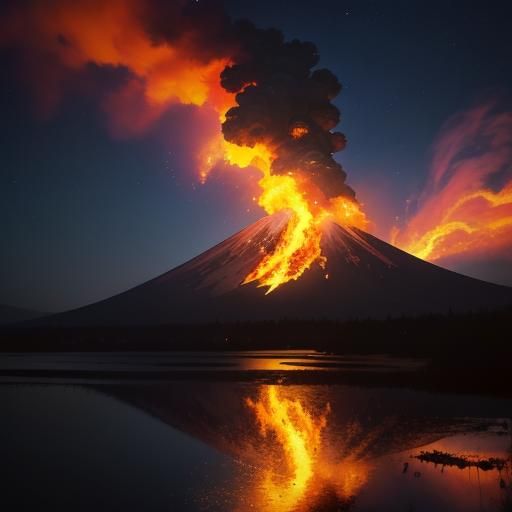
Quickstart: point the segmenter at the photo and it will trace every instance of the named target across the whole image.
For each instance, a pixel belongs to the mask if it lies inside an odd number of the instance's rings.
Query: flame
[[[323,203],[317,199],[318,195],[307,181],[299,178],[298,174],[291,171],[284,175],[271,174],[271,166],[274,156],[270,148],[259,143],[253,147],[240,146],[227,142],[220,136],[210,142],[201,158],[200,169],[200,179],[203,183],[217,162],[222,161],[241,168],[254,166],[260,170],[263,175],[258,184],[261,190],[257,203],[269,214],[285,211],[289,213],[289,220],[276,245],[271,252],[265,254],[255,269],[246,276],[243,284],[257,282],[259,287],[267,287],[266,294],[270,293],[283,284],[298,279],[316,262],[324,269],[327,261],[321,250],[322,226],[326,218],[342,224],[364,229],[368,227],[368,221],[359,204],[345,197],[337,197]]]
[[[395,226],[391,233],[391,243],[422,259],[436,261],[449,257],[461,258],[481,254],[509,254],[512,243],[512,176],[510,162],[512,158],[512,112],[495,113],[494,104],[485,104],[454,117],[442,133],[435,147],[433,163],[426,191],[421,198],[418,210],[402,230]],[[492,182],[503,183],[493,190],[487,185]]]
[[[326,214],[320,207],[314,210],[293,175],[272,175],[270,169],[273,156],[270,150],[266,146],[257,145],[253,148],[243,147],[225,142],[226,151],[225,158],[230,164],[243,168],[253,164],[264,174],[259,183],[262,192],[257,202],[267,213],[272,214],[282,211],[287,211],[291,213],[290,218],[273,251],[265,255],[258,265],[244,280],[244,284],[257,281],[259,286],[267,286],[267,294],[275,290],[278,286],[291,280],[297,280],[317,259],[325,265],[325,258],[321,256],[321,232],[320,225]]]
[[[309,129],[307,125],[303,123],[296,123],[295,125],[291,127],[290,132],[290,136],[295,139],[299,139],[303,137],[309,133]]]
[[[266,500],[269,505],[269,510],[292,510],[299,503],[306,493],[308,483],[312,477],[315,455],[321,445],[321,434],[327,422],[326,418],[329,408],[327,407],[326,412],[315,419],[310,412],[305,409],[300,401],[282,398],[279,394],[276,386],[272,385],[262,389],[259,401],[246,400],[247,405],[255,412],[261,434],[266,438],[272,433],[282,449],[288,470],[284,478],[277,479],[273,468],[266,469],[262,479]]]
[[[288,390],[292,398],[284,397],[278,385],[269,385],[260,387],[258,400],[246,399],[246,404],[255,414],[260,434],[266,440],[262,448],[266,455],[263,469],[258,472],[258,483],[249,494],[250,504],[258,510],[272,512],[282,512],[318,509],[317,505],[328,491],[333,490],[340,504],[349,503],[369,479],[370,467],[367,461],[357,459],[355,452],[334,463],[330,462],[323,442],[330,410],[329,403],[320,413],[315,413],[305,405],[307,401],[298,388]]]
[[[431,261],[485,247],[489,250],[502,243],[502,237],[510,237],[512,224],[512,183],[502,190],[496,193],[490,190],[484,189],[466,195],[458,199],[452,207],[448,208],[439,224],[430,229],[420,237],[411,241],[404,249],[417,257]],[[464,207],[470,207],[475,204],[479,213],[491,212],[489,215],[470,214],[466,217],[463,212]],[[398,232],[395,231],[392,236],[392,243],[396,243]],[[465,220],[454,220],[458,218]]]
[[[327,213],[320,210],[315,214],[307,200],[298,188],[296,180],[292,176],[266,175],[260,182],[263,192],[258,202],[269,214],[284,210],[290,210],[292,215],[277,244],[273,251],[265,256],[256,268],[244,279],[244,284],[254,281],[258,281],[260,286],[268,286],[267,294],[276,289],[279,285],[292,280],[297,280],[315,261],[319,260],[321,265],[325,265],[326,259],[321,253],[320,243],[322,234],[320,225]]]
[[[354,201],[352,201],[344,197],[335,197],[330,200],[330,210],[332,215],[337,223],[343,226],[350,226],[365,230],[369,228],[370,224],[368,218],[362,208],[362,205]]]

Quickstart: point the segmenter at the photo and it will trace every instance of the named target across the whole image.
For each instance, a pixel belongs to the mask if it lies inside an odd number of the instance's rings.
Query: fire
[[[273,251],[265,255],[259,264],[244,280],[244,284],[257,281],[260,286],[267,286],[267,294],[275,290],[278,286],[291,280],[297,280],[317,259],[324,265],[326,259],[322,257],[320,244],[321,236],[320,224],[326,214],[321,209],[313,210],[304,193],[300,190],[297,180],[291,175],[271,175],[270,167],[273,156],[266,146],[258,145],[252,148],[238,146],[225,142],[225,159],[230,163],[243,168],[252,164],[258,167],[264,175],[258,183],[262,191],[257,203],[269,214],[285,210],[291,213],[288,223]]]
[[[463,257],[468,255],[508,253],[512,242],[512,182],[510,163],[512,156],[512,112],[495,113],[492,105],[487,104],[475,108],[452,119],[448,129],[443,132],[436,145],[429,183],[420,203],[420,207],[404,228],[394,228],[391,234],[391,242],[419,258],[435,261],[450,257]],[[493,191],[487,184],[493,181],[503,183]]]
[[[244,283],[258,281],[260,286],[268,286],[267,294],[276,289],[279,285],[292,280],[296,280],[317,260],[324,266],[326,259],[321,254],[321,231],[320,224],[326,214],[320,210],[316,215],[299,189],[296,182],[292,176],[267,175],[260,182],[263,192],[259,199],[259,204],[270,214],[285,210],[291,211],[292,215],[276,246],[272,252],[266,255],[256,268],[246,278]]]
[[[277,481],[274,469],[268,467],[263,476],[263,486],[270,510],[293,510],[305,495],[308,484],[312,477],[316,454],[321,445],[321,434],[327,422],[328,405],[325,413],[315,419],[311,413],[305,409],[300,401],[287,399],[281,397],[276,386],[272,385],[262,389],[259,400],[254,401],[249,398],[246,403],[255,412],[262,436],[267,437],[272,433],[282,449],[288,470],[284,479]]]
[[[482,246],[490,249],[503,243],[503,239],[509,237],[512,224],[512,182],[507,187],[498,193],[484,189],[466,195],[458,199],[453,206],[447,209],[440,223],[402,248],[408,252],[420,258],[432,261],[457,254],[475,250]],[[473,204],[480,212],[487,210],[488,215],[464,215],[464,208],[470,210]],[[396,243],[397,231],[392,238],[392,243]]]
[[[232,165],[242,168],[246,168],[251,165],[257,167],[263,175],[259,182],[261,192],[257,203],[270,215],[284,210],[289,213],[289,221],[272,252],[266,253],[256,268],[246,276],[243,284],[257,282],[259,287],[267,287],[266,294],[270,293],[282,284],[299,279],[316,261],[324,269],[328,259],[322,255],[321,245],[322,235],[322,224],[327,218],[346,226],[353,226],[363,229],[368,226],[368,221],[359,204],[344,197],[337,197],[320,204],[310,185],[290,171],[287,175],[271,175],[271,166],[274,156],[269,148],[259,143],[253,147],[239,146],[228,142],[219,137],[211,142],[200,166],[200,178],[202,182],[206,180],[210,171],[219,160],[223,160]]]
[[[370,223],[360,204],[343,197],[335,197],[330,200],[330,211],[336,222],[343,226],[352,226],[363,230],[368,228]]]
[[[293,139],[299,139],[303,137],[309,133],[309,129],[307,125],[304,123],[297,123],[292,126],[290,130],[290,134]]]
[[[258,483],[252,487],[252,492],[244,493],[245,510],[247,506],[247,499],[251,500],[250,505],[261,511],[276,512],[285,512],[322,509],[320,505],[324,495],[334,492],[341,507],[346,506],[366,483],[370,472],[370,467],[367,461],[357,458],[357,450],[337,461],[331,461],[340,454],[330,453],[324,441],[330,412],[329,404],[320,412],[315,412],[308,406],[306,397],[302,395],[300,387],[287,389],[286,394],[292,397],[285,397],[285,392],[275,385],[269,385],[260,387],[259,399],[246,398],[246,404],[254,412],[259,429],[260,435],[265,439],[261,449],[265,455],[264,459],[259,461],[262,468],[257,474]]]

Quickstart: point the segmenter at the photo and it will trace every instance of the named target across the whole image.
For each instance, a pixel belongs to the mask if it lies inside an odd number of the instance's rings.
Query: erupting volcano
[[[238,172],[250,167],[259,171],[258,191],[252,199],[269,215],[198,257],[156,279],[111,299],[55,317],[56,322],[107,324],[324,318],[331,319],[457,311],[510,304],[511,290],[473,280],[436,268],[376,239],[365,232],[371,224],[353,190],[346,182],[346,173],[333,155],[346,147],[346,137],[335,129],[340,120],[340,112],[333,102],[343,87],[330,70],[317,67],[320,57],[314,43],[286,39],[277,29],[261,29],[246,21],[232,21],[217,3],[126,0],[78,2],[54,1],[47,9],[30,2],[10,11],[1,25],[5,34],[0,43],[19,47],[29,62],[41,60],[51,62],[43,77],[38,73],[37,92],[48,110],[54,109],[63,88],[80,81],[90,68],[123,71],[125,77],[116,88],[96,90],[113,136],[134,136],[144,133],[175,105],[187,105],[215,120],[215,130],[199,128],[195,139],[199,179],[203,184],[219,166],[226,164]],[[503,136],[503,127],[512,127],[508,113],[483,124],[485,139],[502,157],[477,161],[484,170],[476,173],[473,165],[438,168],[435,173],[434,197],[407,227],[395,228],[392,239],[413,254],[433,260],[474,246],[477,237],[479,246],[500,245],[510,227],[510,186],[496,192],[484,188],[484,178],[510,158],[510,139]],[[476,138],[462,134],[442,145],[441,164],[459,153],[458,146]],[[487,216],[475,222],[472,206],[482,203]],[[453,233],[477,234],[469,240],[453,239]],[[466,126],[481,126],[464,120]]]
[[[57,78],[85,71],[88,66],[127,68],[131,77],[117,89],[101,99],[114,136],[138,135],[161,117],[167,108],[176,104],[192,105],[214,113],[220,121],[216,133],[201,134],[199,171],[200,181],[204,182],[218,163],[225,162],[240,168],[256,167],[261,173],[257,203],[269,214],[285,211],[290,213],[286,227],[280,234],[276,244],[244,278],[245,283],[256,282],[269,293],[290,280],[296,280],[315,263],[326,265],[321,248],[321,223],[329,217],[344,226],[367,227],[368,221],[355,197],[355,193],[345,182],[346,174],[332,155],[346,147],[345,135],[334,130],[340,119],[340,112],[332,102],[342,89],[335,75],[327,69],[317,68],[319,54],[314,44],[297,40],[285,41],[283,34],[275,29],[261,30],[248,21],[232,21],[218,4],[181,1],[168,3],[133,0],[116,0],[112,2],[56,2],[47,10],[36,4],[13,10],[5,19],[6,42],[18,45],[31,55],[52,56],[52,72]],[[47,86],[38,82],[37,94],[44,97]],[[19,27],[34,26],[29,38]],[[54,102],[57,93],[51,91]]]
[[[326,219],[318,225],[320,253],[324,256],[323,265],[315,264],[297,280],[284,283],[268,295],[254,279],[248,280],[278,249],[289,226],[291,213],[281,212],[264,218],[186,263],[146,283],[114,297],[82,308],[50,317],[45,321],[59,325],[119,325],[134,324],[145,325],[188,322],[281,320],[285,319],[320,319],[341,320],[372,317],[379,318],[409,314],[472,310],[506,305],[512,303],[512,291],[508,288],[479,281],[448,271],[416,258],[356,228],[343,227],[331,220]]]
[[[341,224],[365,228],[368,222],[355,198],[355,193],[345,182],[346,175],[342,168],[332,157],[333,153],[342,150],[346,144],[345,135],[331,131],[340,121],[340,111],[330,102],[342,89],[336,77],[327,69],[311,70],[320,60],[314,44],[297,41],[284,42],[282,35],[276,30],[262,31],[244,23],[242,35],[243,51],[235,63],[227,66],[221,74],[221,84],[228,93],[236,93],[234,106],[221,114],[223,136],[213,142],[214,154],[208,153],[202,173],[203,181],[208,177],[209,168],[221,159],[242,168],[253,165],[261,171],[259,204],[268,214],[289,211],[288,221],[271,252],[267,252],[259,263],[244,279],[244,283],[256,282],[270,293],[279,286],[291,280],[296,280],[315,262],[325,267],[326,259],[321,250],[322,222],[330,217]]]

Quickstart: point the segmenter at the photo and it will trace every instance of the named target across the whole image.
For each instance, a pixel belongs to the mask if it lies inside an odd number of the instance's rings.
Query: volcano
[[[254,269],[265,253],[272,250],[289,218],[284,213],[265,217],[191,260],[150,281],[108,299],[50,317],[45,321],[54,325],[90,326],[125,325],[158,325],[170,323],[185,323],[312,319],[344,320],[359,318],[383,318],[392,316],[471,311],[502,307],[512,304],[512,289],[474,279],[443,269],[412,256],[360,230],[344,228],[332,222],[326,222],[323,228],[322,251],[327,260],[325,268],[316,263],[296,281],[290,281],[269,294],[255,283],[243,284],[245,277]]]

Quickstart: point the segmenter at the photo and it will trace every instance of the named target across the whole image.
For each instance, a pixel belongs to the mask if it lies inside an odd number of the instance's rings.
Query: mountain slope
[[[36,318],[45,316],[47,313],[40,312],[6,305],[0,303],[0,325],[13,323],[18,322],[25,321]]]
[[[322,244],[323,253],[327,258],[326,269],[314,264],[299,280],[283,285],[269,295],[255,284],[241,285],[245,277],[260,261],[263,251],[272,249],[286,223],[286,216],[276,215],[262,219],[188,262],[146,283],[106,300],[75,310],[50,317],[47,322],[63,325],[111,325],[156,324],[180,322],[233,321],[319,318],[340,319],[371,317],[380,318],[388,316],[474,310],[512,304],[512,289],[479,281],[440,268],[416,258],[362,231],[345,229],[333,223],[327,223],[324,229]]]

